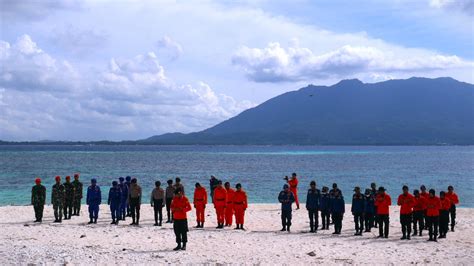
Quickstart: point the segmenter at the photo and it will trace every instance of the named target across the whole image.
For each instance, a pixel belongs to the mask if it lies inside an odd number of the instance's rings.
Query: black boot
[[[284,225],[280,231],[286,231],[286,227]]]
[[[181,243],[178,243],[177,247],[176,247],[172,250],[176,251],[181,250]]]
[[[181,248],[181,250],[186,250],[186,242],[183,242],[183,244]]]
[[[89,219],[91,220],[87,223],[89,224],[93,224],[93,219]]]

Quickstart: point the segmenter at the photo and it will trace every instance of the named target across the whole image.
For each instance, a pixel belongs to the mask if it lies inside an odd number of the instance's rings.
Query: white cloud
[[[430,0],[430,6],[435,8],[447,10],[445,11],[456,11],[461,12],[469,16],[474,16],[474,1],[472,0]]]
[[[425,53],[415,57],[397,53],[389,50],[383,51],[375,47],[357,46],[346,45],[338,49],[317,55],[311,49],[299,47],[293,40],[293,45],[285,49],[277,42],[270,43],[264,49],[243,46],[236,51],[232,58],[232,63],[242,68],[249,79],[258,82],[273,82],[307,80],[321,78],[339,78],[362,73],[380,72],[385,75],[398,72],[424,72],[444,69],[473,67],[474,63],[465,61],[456,56],[447,56],[433,53],[429,54]]]
[[[171,60],[175,60],[181,56],[183,52],[182,46],[177,42],[168,36],[164,36],[159,40],[157,42],[157,46],[159,51],[168,56]]]

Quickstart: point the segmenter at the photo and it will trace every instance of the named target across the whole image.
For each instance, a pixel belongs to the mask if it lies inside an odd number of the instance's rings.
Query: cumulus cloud
[[[171,60],[175,60],[179,57],[180,57],[183,52],[182,46],[177,42],[168,36],[164,36],[164,37],[157,41],[157,47],[160,52],[168,56]]]
[[[474,63],[464,61],[456,56],[448,56],[436,54],[402,58],[394,52],[381,50],[374,47],[346,45],[338,49],[317,55],[308,48],[299,47],[298,43],[293,41],[293,45],[285,49],[277,42],[270,43],[264,49],[243,46],[236,51],[232,57],[232,63],[243,69],[248,78],[256,82],[273,82],[307,80],[321,78],[339,78],[362,73],[379,72],[384,74],[398,72],[423,72],[442,69],[472,67]]]
[[[454,11],[461,12],[469,16],[473,17],[474,15],[474,1],[472,0],[430,0],[430,6],[435,8],[442,9],[449,11]]]

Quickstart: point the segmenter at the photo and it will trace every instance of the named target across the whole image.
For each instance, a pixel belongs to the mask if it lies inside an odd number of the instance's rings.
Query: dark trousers
[[[120,216],[120,202],[113,202],[110,204],[110,208],[112,219],[114,222],[119,220]]]
[[[130,198],[130,202],[129,202],[131,213],[132,220],[133,222],[138,224],[140,219],[140,198]]]
[[[362,213],[354,213],[354,220],[356,233],[362,233],[362,232],[364,228],[364,214]]]
[[[386,215],[377,215],[379,231],[379,235],[380,237],[385,236],[383,237],[388,238],[389,232],[389,216],[388,214]]]
[[[340,233],[342,229],[342,225],[343,215],[342,213],[333,213],[332,215],[335,231],[336,233]]]
[[[451,208],[449,210],[451,221],[451,230],[454,230],[454,227],[456,223],[456,205],[454,204],[452,204]]]
[[[171,210],[171,206],[172,198],[166,198],[166,203],[167,219],[168,221],[172,221]]]
[[[411,232],[411,226],[412,218],[412,214],[400,214],[400,220],[402,231],[403,236],[406,237],[406,236],[410,236]]]
[[[34,208],[36,221],[42,221],[43,215],[44,205],[42,204],[34,204],[33,206]]]
[[[330,212],[327,210],[323,210],[321,211],[322,227],[323,229],[327,229],[329,228],[330,220]]]
[[[64,218],[66,219],[70,219],[72,215],[73,201],[73,199],[66,199],[65,202],[63,211],[64,213]]]
[[[73,215],[78,215],[80,214],[81,204],[81,198],[77,199],[75,199],[73,203]]]
[[[438,234],[439,220],[439,216],[427,216],[425,217],[427,228],[428,226],[429,234],[429,238],[432,239],[436,239]]]
[[[319,219],[318,210],[316,209],[312,210],[308,210],[308,213],[310,221],[310,230],[313,231],[317,231],[317,229],[319,225]]]
[[[377,228],[379,223],[379,216],[375,213],[377,213],[377,207],[373,208],[375,209],[373,222],[371,226],[373,228]]]
[[[287,228],[289,229],[291,225],[292,215],[292,210],[282,210],[281,215],[282,224],[283,228]]]
[[[184,220],[174,220],[173,227],[176,238],[176,242],[179,244],[181,244],[181,242],[185,244],[187,242],[187,238],[188,226],[187,219],[182,219]]]
[[[417,223],[418,225],[420,235],[425,227],[424,220],[424,210],[413,211],[413,229],[416,234],[417,232]]]
[[[62,221],[63,204],[53,204],[54,216],[56,221]]]
[[[369,230],[373,227],[374,219],[374,214],[370,213],[365,213],[364,216],[364,220],[366,231],[371,231]]]
[[[449,223],[449,210],[442,210],[440,211],[439,226],[439,232],[440,236],[446,236],[447,231],[448,233]]]
[[[91,222],[92,221],[96,222],[98,218],[99,209],[99,205],[97,204],[93,204],[95,205],[90,204],[88,208],[89,212],[89,217]]]
[[[154,199],[153,201],[154,203],[154,213],[155,223],[161,225],[162,223],[162,215],[163,203],[163,199],[157,200]],[[159,224],[158,222],[159,220]]]
[[[121,199],[120,205],[119,208],[119,220],[125,220],[127,207],[127,200],[125,199]]]

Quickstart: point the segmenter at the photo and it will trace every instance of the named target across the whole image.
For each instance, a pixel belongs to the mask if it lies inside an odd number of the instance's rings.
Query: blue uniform
[[[120,207],[121,201],[121,196],[122,192],[120,188],[118,186],[110,188],[109,193],[108,199],[108,203],[110,206],[111,213],[112,219],[114,222],[120,217],[119,214]]]
[[[309,189],[307,194],[306,203],[306,209],[308,210],[308,214],[310,221],[310,231],[312,232],[316,232],[319,225],[319,215],[318,213],[321,195],[320,190],[316,189]]]
[[[99,209],[99,207],[101,203],[101,192],[100,187],[96,185],[94,186],[92,186],[92,185],[88,187],[87,194],[87,205],[89,205],[89,215],[91,222],[93,219],[95,223],[96,222],[98,217]]]
[[[323,192],[321,195],[319,203],[319,208],[321,212],[322,225],[322,229],[329,229],[329,224],[330,224],[329,220],[330,216],[330,196],[327,192]]]
[[[130,203],[128,200],[128,195],[130,188],[131,183],[131,179],[128,175],[125,182],[125,185],[127,189],[127,199],[125,205],[126,203],[126,216],[129,217],[131,216],[131,212]]]
[[[365,197],[363,194],[359,193],[359,194],[355,193],[353,196],[352,201],[351,211],[354,217],[354,221],[355,225],[356,235],[362,235],[362,232],[364,228],[364,217],[365,201]]]
[[[296,201],[295,200],[294,194],[290,191],[286,192],[287,191],[281,191],[278,197],[278,199],[281,204],[281,217],[283,229],[282,228],[283,231],[290,230],[292,215],[292,203]]]
[[[334,233],[336,234],[340,234],[341,233],[342,225],[343,215],[345,211],[345,204],[344,199],[341,194],[340,196],[332,196],[330,199],[330,209],[333,219],[335,231]]]
[[[120,203],[119,210],[119,216],[118,216],[120,220],[125,220],[126,213],[127,207],[128,191],[128,187],[126,184],[122,182],[118,186],[121,191]]]

